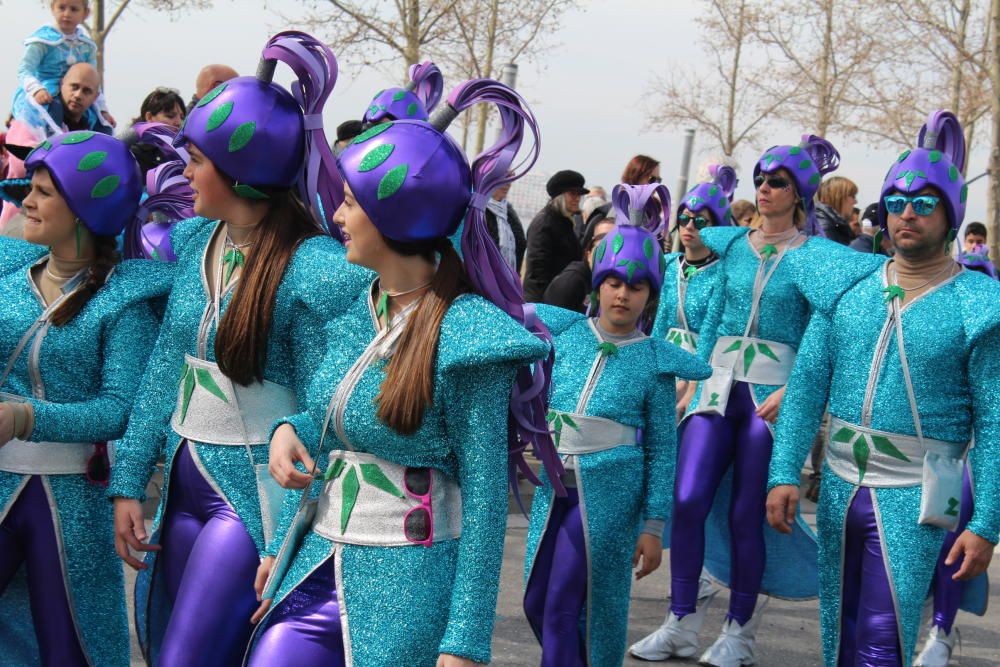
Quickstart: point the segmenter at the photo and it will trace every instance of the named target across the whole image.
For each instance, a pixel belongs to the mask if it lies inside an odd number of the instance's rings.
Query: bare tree
[[[744,61],[749,51],[754,48],[759,17],[753,4],[747,0],[707,0],[708,10],[699,21],[701,40],[714,64],[711,73],[680,68],[657,82],[658,92],[652,97],[655,104],[650,110],[651,127],[671,129],[678,125],[693,125],[711,138],[713,146],[727,156],[732,156],[740,145],[754,139],[765,121],[790,99],[794,89],[790,86],[778,94],[767,94],[756,79],[760,71],[751,71]],[[719,105],[702,97],[700,91],[721,91],[724,104]]]
[[[769,3],[766,14],[760,24],[760,38],[775,54],[775,69],[763,84],[772,92],[792,87],[796,92],[779,110],[780,116],[825,136],[850,125],[854,87],[859,79],[866,78],[876,65],[871,53],[882,36],[866,28],[867,12],[871,4],[858,0],[783,0]]]
[[[339,54],[344,54],[344,63],[356,66],[397,64],[401,61],[403,66],[401,75],[404,82],[409,66],[422,61],[432,46],[451,35],[454,30],[454,9],[460,0],[394,0],[390,2],[375,0],[323,0],[311,3],[314,8],[302,22],[312,29],[322,31],[331,47]]]
[[[91,13],[85,27],[97,46],[97,69],[103,78],[107,38],[112,30],[128,7],[142,5],[158,10],[173,12],[187,8],[204,8],[211,5],[211,0],[147,0],[133,4],[131,0],[91,0],[90,5]]]
[[[449,75],[458,78],[497,77],[499,68],[504,64],[537,58],[551,45],[547,37],[555,32],[563,14],[577,5],[577,0],[522,0],[518,2],[501,2],[497,0],[460,0],[452,8],[455,30],[451,40],[444,41],[435,48],[435,56]],[[479,105],[476,124],[475,153],[482,152],[488,123],[488,105]]]
[[[1000,0],[992,0],[990,16],[991,47],[989,51],[988,69],[992,86],[991,105],[991,147],[988,165],[989,181],[989,191],[987,225],[989,232],[990,254],[994,261],[1000,259],[1000,201]]]

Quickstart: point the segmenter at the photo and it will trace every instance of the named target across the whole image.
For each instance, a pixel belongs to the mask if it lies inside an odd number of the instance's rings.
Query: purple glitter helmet
[[[884,198],[891,193],[913,194],[928,186],[936,188],[941,194],[952,232],[956,234],[964,218],[967,195],[967,188],[963,174],[966,156],[965,140],[962,128],[954,114],[948,111],[932,112],[919,132],[918,147],[903,152],[889,169],[883,184],[878,204],[878,222],[883,231],[887,231],[887,213]]]
[[[336,83],[338,69],[334,54],[325,44],[302,32],[286,31],[273,36],[264,48],[256,76],[235,78],[219,85],[201,99],[187,117],[174,143],[177,147],[192,142],[226,175],[234,180],[234,190],[241,196],[253,199],[268,199],[267,189],[287,190],[296,185],[303,201],[329,230],[333,227],[326,214],[331,216],[343,199],[342,183],[335,167],[333,155],[323,129],[322,110]],[[291,93],[271,81],[278,61],[287,63],[297,75]]]
[[[732,199],[739,181],[735,171],[731,166],[712,164],[707,168],[713,180],[697,184],[686,193],[677,207],[677,214],[686,209],[692,212],[707,210],[712,214],[714,226],[727,226],[732,224],[730,207]]]
[[[593,255],[593,270],[592,287],[596,290],[606,278],[613,275],[630,285],[646,280],[653,291],[658,293],[662,286],[665,266],[665,260],[660,243],[659,236],[669,215],[671,200],[668,189],[661,184],[635,185],[619,184],[612,190],[612,202],[615,209],[617,223],[596,248]]]
[[[539,338],[551,343],[551,335],[524,298],[520,280],[502,257],[486,226],[485,211],[490,192],[521,177],[535,164],[540,147],[537,123],[526,102],[511,88],[490,79],[473,79],[456,87],[428,121],[398,120],[377,125],[356,137],[337,158],[342,175],[364,212],[384,236],[403,243],[447,238],[464,222],[461,244],[465,270],[472,287]],[[518,471],[537,485],[539,480],[522,455],[530,442],[537,458],[542,462],[559,495],[566,493],[559,480],[563,468],[552,442],[546,419],[553,358],[552,352],[547,359],[519,370],[510,399],[509,479],[516,496]],[[460,112],[482,103],[496,105],[502,129],[496,142],[473,160],[471,167],[460,147],[445,132]],[[528,129],[533,139],[529,153],[517,165],[513,165]]]
[[[89,131],[77,131],[51,137],[37,146],[27,157],[25,166],[29,176],[39,167],[47,169],[55,184],[72,211],[88,230],[98,236],[118,236],[137,210],[142,192],[139,166],[125,144],[110,136]]]
[[[402,88],[395,87],[386,89],[376,94],[364,115],[363,122],[368,126],[388,120],[413,120],[428,121],[429,112],[433,110],[441,98],[443,90],[443,76],[439,69],[433,62],[427,62],[412,65],[409,69],[410,81]]]
[[[967,268],[981,272],[997,280],[998,276],[995,266],[990,260],[988,254],[988,248],[982,244],[977,244],[971,252],[964,252],[959,254],[957,261]]]
[[[795,146],[785,145],[772,147],[764,153],[755,165],[753,174],[755,179],[761,173],[769,174],[785,168],[796,185],[796,190],[807,217],[805,232],[810,235],[823,235],[816,219],[813,199],[819,187],[823,175],[836,170],[840,161],[839,153],[831,143],[821,137],[814,135],[803,135],[801,143]]]

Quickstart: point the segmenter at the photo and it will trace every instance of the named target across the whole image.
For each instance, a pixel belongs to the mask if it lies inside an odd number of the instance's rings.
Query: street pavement
[[[521,609],[524,549],[527,520],[513,508],[509,518],[493,646],[493,667],[529,667],[539,665],[540,650]],[[760,667],[822,667],[817,600],[796,603],[772,599],[765,610],[757,640],[757,654]],[[951,664],[963,667],[989,667],[1000,665],[1000,592],[995,585],[991,591],[990,610],[984,618],[960,612],[957,624],[961,634],[961,642]],[[628,644],[637,641],[656,629],[663,621],[669,598],[669,554],[665,553],[661,569],[633,585],[629,621]],[[723,588],[716,596],[704,623],[702,640],[704,649],[714,640],[723,622],[728,603],[728,592]],[[626,657],[623,664],[627,667],[658,665],[695,665],[694,659],[651,663]],[[993,581],[1000,581],[1000,553],[991,563],[990,574]],[[812,524],[814,517],[814,506],[805,501],[802,515]],[[133,667],[143,666],[133,634]],[[126,567],[131,609],[131,596],[135,573]]]

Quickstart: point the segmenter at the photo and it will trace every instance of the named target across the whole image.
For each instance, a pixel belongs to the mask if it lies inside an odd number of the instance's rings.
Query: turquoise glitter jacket
[[[974,482],[974,512],[967,529],[996,544],[1000,527],[1000,479],[996,463],[1000,456],[1000,283],[976,272],[966,270],[902,307],[902,322],[907,359],[925,438],[957,443],[977,442],[968,459]],[[852,424],[861,424],[867,388],[872,381],[871,428],[910,436],[916,433],[906,392],[895,332],[891,333],[881,361],[858,363],[873,358],[887,315],[884,272],[880,270],[860,282],[812,322],[800,348],[778,424],[769,485],[798,484],[798,471],[807,455],[827,401],[830,414]],[[918,635],[921,611],[946,532],[940,528],[919,524],[921,486],[871,489],[894,595],[905,664],[909,664]],[[826,665],[836,665],[840,633],[840,586],[845,515],[859,486],[836,475],[826,464],[817,518],[820,537],[821,617]]]
[[[757,338],[776,341],[797,349],[814,309],[826,305],[863,277],[876,269],[881,260],[818,237],[809,237],[802,245],[788,250],[762,292],[758,314]],[[743,336],[750,311],[755,276],[762,262],[771,267],[777,257],[765,260],[750,242],[747,228],[718,227],[702,230],[702,240],[721,257],[722,285],[716,290],[701,330],[698,345],[698,355],[708,361],[719,336]],[[791,537],[784,536],[763,525],[767,553],[762,593],[789,599],[808,599],[818,595],[817,548],[813,532],[799,516]],[[730,577],[731,557],[729,515],[732,470],[725,475],[716,494],[706,527],[705,567],[714,578],[727,585]],[[751,396],[757,406],[781,386],[749,384]],[[684,420],[698,408],[702,389],[699,385]]]
[[[402,465],[439,469],[458,483],[461,490],[461,538],[435,542],[432,546],[379,547],[336,544],[312,531],[305,536],[279,588],[272,609],[326,560],[334,556],[348,667],[434,667],[440,653],[449,653],[483,663],[489,662],[507,515],[507,439],[508,399],[517,368],[545,356],[550,348],[490,303],[476,295],[462,295],[452,303],[442,322],[435,366],[433,403],[426,407],[420,428],[410,436],[399,435],[376,417],[373,402],[385,377],[385,360],[368,364],[347,400],[343,429],[353,448]],[[362,298],[327,333],[327,352],[307,396],[309,412],[289,419],[309,451],[316,451],[327,406],[338,385],[375,336],[373,300]],[[332,423],[324,441],[324,450],[343,449]],[[266,618],[259,626],[258,635],[269,624]]]
[[[714,295],[722,283],[721,258],[701,268],[691,271],[689,276],[682,276],[680,268],[683,253],[671,253],[666,255],[667,259],[663,285],[660,292],[656,316],[650,336],[679,345],[681,341],[676,336],[682,332],[671,332],[672,328],[686,329],[697,336],[701,330]],[[678,304],[683,294],[683,320],[679,317]]]
[[[30,399],[34,407],[34,428],[27,440],[34,442],[111,442],[122,435],[145,364],[144,357],[133,352],[151,346],[159,326],[147,301],[167,293],[172,267],[136,259],[119,264],[82,310],[67,325],[50,327],[44,335],[35,334],[41,346],[29,345],[17,360],[1,391]],[[114,549],[112,507],[105,497],[104,488],[91,483],[82,475],[42,475],[61,549],[62,574],[84,652],[92,665],[129,666],[129,644],[122,564]],[[44,310],[40,296],[27,272],[47,254],[47,248],[0,236],[0,363],[6,364],[20,339]],[[27,582],[23,567],[0,597],[0,640],[5,665],[40,665],[28,600]],[[31,476],[0,471],[0,522],[6,516]]]
[[[171,429],[170,419],[175,408],[185,353],[196,356],[199,324],[209,299],[204,280],[204,261],[210,239],[220,223],[199,217],[178,223],[171,233],[171,243],[179,259],[160,334],[141,384],[108,492],[108,497],[142,498],[156,461],[162,455],[166,461],[164,484],[150,542],[158,542],[161,522],[168,504],[171,466],[182,439]],[[302,404],[302,396],[323,351],[319,340],[325,324],[343,312],[363,291],[370,274],[346,262],[344,246],[326,235],[305,239],[295,251],[279,286],[273,312],[264,373],[265,379],[293,390]],[[239,515],[260,553],[264,553],[265,545],[256,474],[244,447],[194,443],[192,457],[204,476]],[[165,604],[158,597],[163,591],[155,567],[156,553],[146,554],[147,569],[141,572],[136,585],[136,626],[146,656],[155,659],[165,622]],[[253,446],[254,464],[267,464],[267,444]],[[213,326],[206,345],[208,359],[214,360],[215,330]],[[222,302],[223,314],[230,300],[228,295]]]
[[[590,666],[620,665],[625,649],[631,574],[631,558],[641,529],[659,537],[671,513],[676,453],[675,378],[706,379],[711,369],[698,358],[662,340],[644,336],[602,350],[603,339],[591,318],[555,307],[538,305],[537,312],[553,333],[556,352],[551,410],[608,419],[641,430],[640,446],[623,444],[606,450],[573,456],[588,562],[587,600],[582,620]],[[525,560],[525,581],[530,580],[537,551],[548,524],[554,492],[546,477],[543,486],[536,490],[532,505]],[[557,436],[575,425],[550,413]]]

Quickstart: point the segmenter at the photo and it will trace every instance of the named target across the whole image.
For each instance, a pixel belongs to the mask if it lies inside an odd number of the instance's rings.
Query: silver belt
[[[243,446],[267,443],[275,421],[298,411],[294,391],[267,380],[245,387],[234,383],[222,373],[217,364],[185,354],[185,363],[171,426],[179,436],[198,442],[219,445]]]
[[[313,529],[316,533],[338,543],[371,546],[411,546],[415,543],[407,538],[404,527],[407,515],[422,503],[406,493],[403,478],[407,467],[365,453],[340,450],[331,452],[326,484],[319,499]],[[461,492],[458,483],[438,470],[431,468],[427,470],[431,476],[430,507],[433,517],[433,542],[460,538],[462,517]]]
[[[28,442],[15,439],[0,447],[0,471],[22,474],[57,475],[83,474],[87,472],[87,464],[96,449],[94,443]],[[107,449],[110,462],[114,463],[114,445],[109,443]]]
[[[588,454],[607,450],[620,446],[634,446],[638,444],[636,428],[605,418],[568,413],[555,412],[562,422],[558,440],[558,450],[561,455],[573,455]]]
[[[876,430],[855,425],[835,417],[831,417],[826,460],[832,471],[847,482],[859,486],[885,488],[919,486],[924,482],[924,458],[930,452],[949,459],[963,459],[967,444],[925,439],[922,447],[917,437]]]
[[[718,338],[711,356],[711,366],[716,367],[733,368],[733,380],[755,384],[776,386],[786,384],[793,368],[797,352],[792,347],[779,342],[750,337],[724,336]]]

